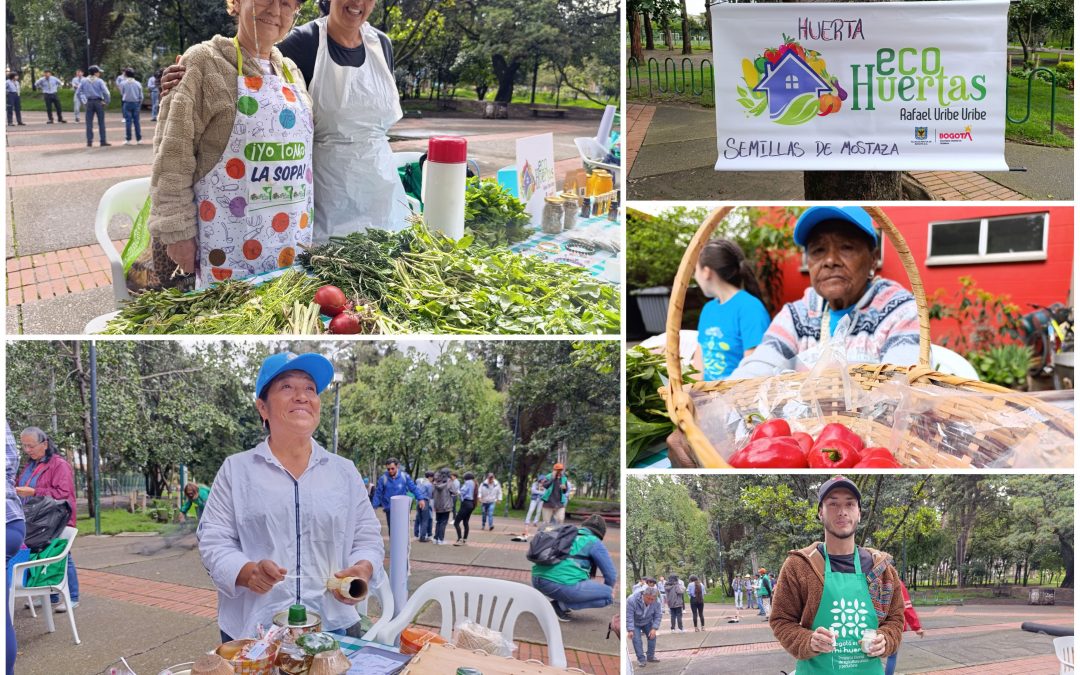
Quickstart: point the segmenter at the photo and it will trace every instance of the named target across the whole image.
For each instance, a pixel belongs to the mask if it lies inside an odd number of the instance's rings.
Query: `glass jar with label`
[[[560,195],[564,201],[563,226],[563,230],[569,230],[575,227],[578,214],[578,202],[577,195],[573,192],[565,192]]]
[[[564,200],[558,196],[549,196],[545,198],[545,202],[542,214],[541,229],[546,234],[558,234],[563,230],[564,206]]]

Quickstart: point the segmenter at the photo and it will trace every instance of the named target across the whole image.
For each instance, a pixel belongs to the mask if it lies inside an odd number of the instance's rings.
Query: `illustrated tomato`
[[[295,250],[291,247],[285,247],[280,252],[278,256],[278,267],[287,267],[293,264],[295,257]]]
[[[289,216],[285,213],[278,213],[273,218],[271,222],[272,229],[276,232],[280,233],[285,231],[289,225]]]
[[[229,279],[233,273],[233,269],[221,268],[215,268],[217,267],[211,269],[211,272],[215,279],[219,281],[223,281]]]
[[[244,242],[242,246],[242,252],[246,259],[251,260],[257,259],[262,254],[262,243],[254,239],[249,239]]]

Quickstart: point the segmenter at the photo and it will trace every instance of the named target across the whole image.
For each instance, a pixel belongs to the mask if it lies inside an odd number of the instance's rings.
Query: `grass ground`
[[[627,72],[627,92],[629,98],[644,98],[650,101],[678,101],[694,103],[710,108],[715,106],[712,66],[708,64],[696,65],[684,64],[674,57],[672,62],[649,62]]]
[[[21,106],[23,111],[45,111],[45,106],[43,94],[28,89],[24,89],[21,96]],[[66,118],[70,115],[73,121],[73,101],[74,91],[70,89],[62,89],[58,92],[62,110]],[[107,110],[117,112],[121,110],[121,101],[119,93],[114,88],[110,88],[111,100]],[[148,94],[145,100],[148,106],[149,102]]]
[[[1015,141],[1068,148],[1072,148],[1074,144],[1073,132],[1074,122],[1074,92],[1060,86],[1056,87],[1055,130],[1051,132],[1050,117],[1051,85],[1037,78],[1033,78],[1031,88],[1031,115],[1022,125],[1008,122],[1006,126],[1006,138]],[[1023,119],[1027,111],[1027,79],[1009,76],[1008,81],[1007,107],[1009,116],[1014,119]]]
[[[146,532],[153,533],[165,531],[176,526],[151,520],[147,515],[140,513],[130,513],[125,509],[102,509],[101,514],[101,534],[112,535],[128,532]],[[77,526],[80,535],[95,534],[95,520],[88,516],[80,516],[77,520]]]

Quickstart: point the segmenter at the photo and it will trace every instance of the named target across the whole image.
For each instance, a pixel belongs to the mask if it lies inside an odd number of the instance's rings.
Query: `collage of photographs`
[[[1073,3],[1059,0],[985,0],[850,2],[647,0],[0,0],[4,8],[6,301],[0,398],[6,424],[6,675],[1055,675],[1075,672],[1074,284],[1076,264]]]

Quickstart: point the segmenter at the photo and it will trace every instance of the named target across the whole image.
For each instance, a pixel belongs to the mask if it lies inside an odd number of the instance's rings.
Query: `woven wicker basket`
[[[919,320],[919,364],[912,367],[881,364],[851,366],[848,371],[851,381],[868,392],[902,374],[909,385],[930,394],[977,393],[985,396],[942,397],[943,404],[935,410],[933,420],[906,430],[894,454],[906,468],[952,468],[986,465],[1004,456],[1022,436],[1028,436],[1031,429],[1001,428],[969,434],[957,431],[983,421],[982,428],[992,427],[1005,408],[1036,411],[1040,419],[1032,419],[1031,424],[1068,437],[1070,450],[1073,433],[1073,416],[1035,398],[995,385],[937,372],[930,368],[930,331],[926,295],[914,259],[899,231],[879,207],[866,207],[869,214],[895,248],[907,274],[916,302]],[[723,454],[717,451],[699,425],[692,395],[722,395],[725,404],[740,412],[757,412],[753,405],[757,388],[765,380],[699,382],[685,388],[678,377],[671,377],[668,386],[660,390],[672,420],[686,436],[700,466],[707,468],[729,468]],[[667,317],[665,354],[669,373],[681,372],[679,344],[685,296],[701,250],[733,207],[721,207],[710,213],[691,240],[676,275]],[[829,422],[844,422],[871,444],[884,445],[897,434],[888,418],[860,419],[846,409],[838,381],[806,383],[807,372],[774,375],[793,389],[801,386],[805,394],[808,383],[822,412],[820,427]],[[1059,457],[1054,463],[1072,466],[1071,450],[1068,457]]]

